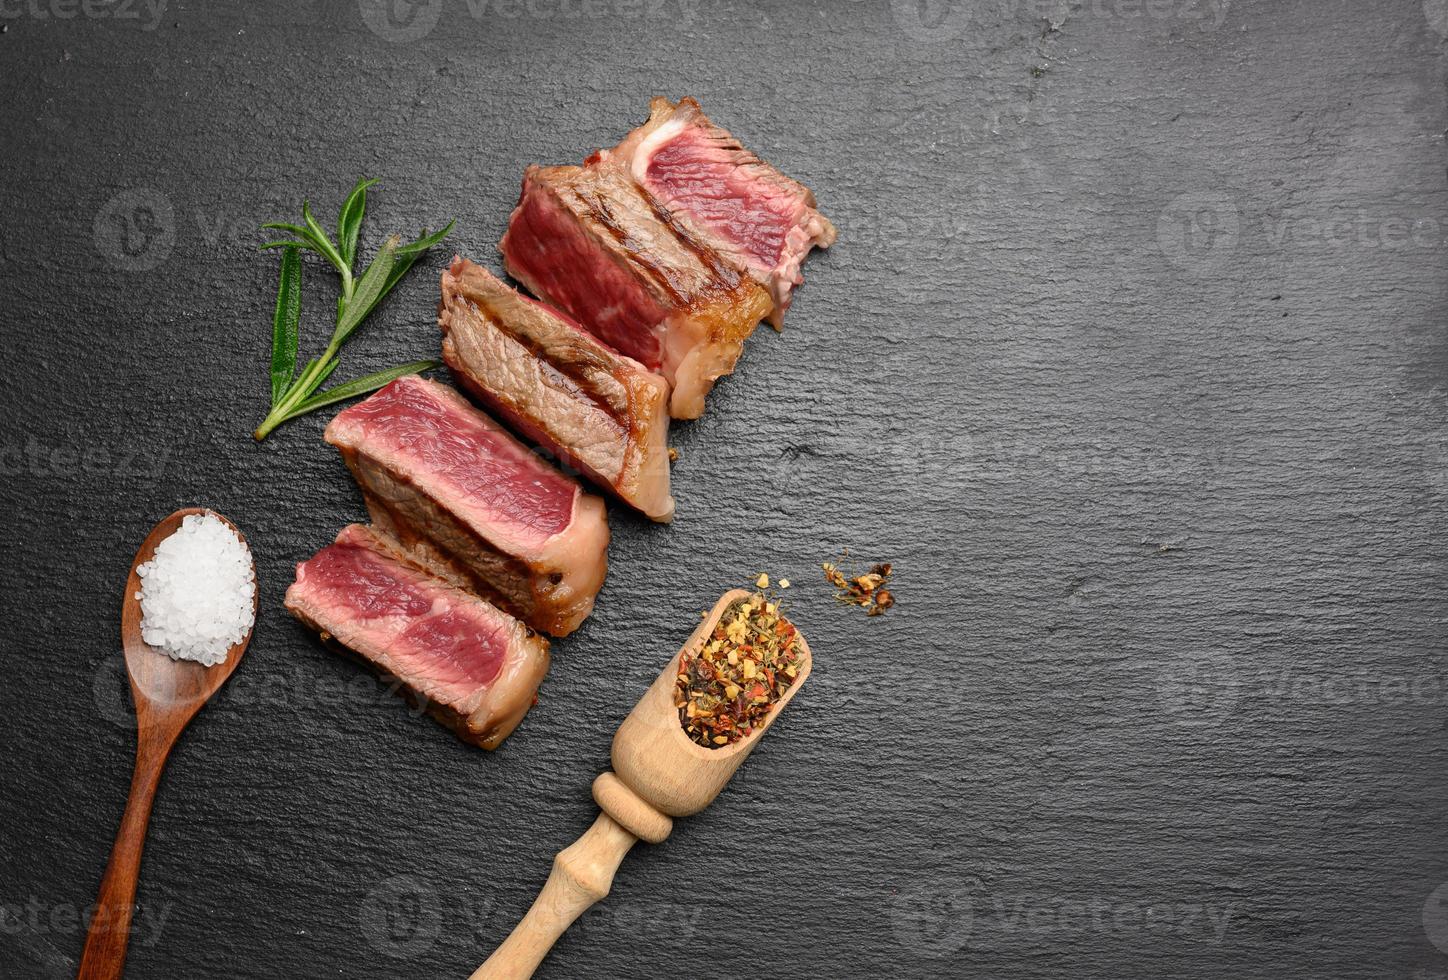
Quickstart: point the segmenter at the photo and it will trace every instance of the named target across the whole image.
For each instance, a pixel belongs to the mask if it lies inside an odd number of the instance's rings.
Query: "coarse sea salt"
[[[142,587],[136,594],[142,609],[141,633],[145,642],[166,652],[174,659],[194,660],[210,667],[224,662],[229,648],[244,638],[254,623],[255,574],[249,549],[229,526],[211,514],[186,516],[177,530],[158,544],[152,558],[137,568]]]

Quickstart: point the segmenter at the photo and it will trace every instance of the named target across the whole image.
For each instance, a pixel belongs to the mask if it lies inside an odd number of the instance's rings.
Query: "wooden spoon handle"
[[[126,807],[100,888],[96,910],[90,926],[79,967],[78,980],[116,980],[121,977],[127,950],[141,858],[154,797],[170,747],[169,743],[159,747],[144,737],[139,741],[135,768]]]
[[[488,960],[471,975],[471,980],[522,980],[531,976],[554,944],[581,914],[608,894],[615,872],[628,851],[640,839],[604,812],[580,839],[556,855],[549,879],[526,915]]]

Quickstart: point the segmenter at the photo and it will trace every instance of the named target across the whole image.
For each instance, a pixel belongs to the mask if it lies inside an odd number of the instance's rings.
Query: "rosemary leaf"
[[[266,223],[263,228],[282,230],[297,236],[298,240],[292,241],[286,240],[269,242],[261,246],[262,249],[290,245],[316,252],[325,255],[325,251],[318,241],[314,232],[309,228],[287,223]]]
[[[296,236],[267,242],[262,249],[284,248],[273,331],[271,410],[252,435],[260,441],[279,425],[315,409],[377,390],[395,378],[436,367],[436,361],[416,361],[350,381],[322,392],[321,387],[338,367],[341,348],[421,256],[453,230],[454,221],[436,233],[423,232],[417,239],[402,245],[396,235],[387,240],[359,276],[355,271],[361,225],[365,216],[367,191],[377,181],[365,178],[357,182],[339,210],[336,242],[311,213],[308,201],[302,205],[303,224],[272,222],[262,226]],[[317,252],[337,270],[341,281],[332,336],[324,352],[296,371],[300,309],[301,250]]]
[[[444,228],[430,235],[424,230],[418,239],[400,246],[397,250],[399,255],[423,252],[439,243],[450,234],[455,224],[455,220],[448,223]]]
[[[315,394],[298,405],[294,410],[291,418],[328,405],[377,390],[399,377],[424,371],[440,366],[440,362],[433,360],[421,360],[398,366],[361,377]]]
[[[359,230],[366,210],[366,190],[378,181],[364,178],[358,182],[344,203],[339,214],[337,235],[340,254],[349,267],[355,263]]]
[[[301,263],[298,247],[290,246],[283,251],[274,315],[272,356],[270,369],[271,391],[271,404],[274,409],[292,384],[295,374],[299,337]]]
[[[384,294],[388,293],[428,248],[442,241],[454,226],[455,221],[450,221],[446,227],[438,232],[430,235],[424,230],[419,239],[401,246],[397,249],[397,260],[387,281],[384,286]]]
[[[421,253],[413,252],[405,255],[399,255],[396,259],[386,281],[383,286],[383,295],[388,294],[420,257]]]
[[[310,386],[309,396],[324,383],[340,364],[340,359],[333,359],[328,365],[319,372],[315,380]]]
[[[308,202],[304,201],[303,206],[303,217],[310,232],[316,249],[333,264],[342,275],[345,281],[351,276],[351,263],[343,261],[342,257],[337,248],[320,224],[310,213]]]
[[[334,336],[334,343],[341,344],[351,335],[387,292],[389,285],[389,278],[395,262],[397,240],[395,236],[387,240],[362,275],[356,282],[355,290],[340,313]]]
[[[295,224],[280,222],[269,222],[263,224],[261,228],[285,230],[302,238],[311,238],[311,232],[307,229]]]

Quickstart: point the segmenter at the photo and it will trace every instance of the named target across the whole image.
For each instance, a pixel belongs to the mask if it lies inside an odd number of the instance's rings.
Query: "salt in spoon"
[[[135,766],[126,808],[106,869],[79,966],[78,980],[111,980],[122,976],[134,906],[140,862],[153,800],[166,759],[182,730],[235,670],[247,648],[252,630],[228,650],[224,662],[209,667],[192,660],[177,660],[142,639],[139,566],[152,558],[158,545],[178,530],[186,516],[211,515],[225,524],[245,546],[246,540],[238,528],[222,515],[202,508],[185,508],[167,516],[154,527],[137,552],[128,577],[122,611],[122,640],[137,718],[138,737]],[[253,623],[258,604],[253,592]]]

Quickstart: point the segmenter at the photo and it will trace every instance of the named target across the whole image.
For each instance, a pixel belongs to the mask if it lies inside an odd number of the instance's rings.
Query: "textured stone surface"
[[[263,609],[248,661],[182,740],[162,786],[146,851],[132,977],[464,976],[505,933],[594,810],[587,793],[616,725],[713,596],[765,569],[794,579],[794,610],[820,661],[810,686],[713,808],[627,859],[610,897],[559,944],[543,976],[1440,977],[1448,972],[1444,642],[1448,430],[1442,0],[1034,0],[706,3],[689,0],[444,0],[389,21],[387,3],[88,4],[0,5],[2,322],[11,364],[2,393],[5,614],[0,691],[0,975],[69,977],[127,789],[133,742],[116,641],[120,583],[150,523],[182,504],[213,505],[246,528],[258,557]],[[455,249],[489,263],[527,162],[571,162],[626,132],[654,94],[694,94],[717,119],[815,191],[842,240],[811,263],[784,334],[761,331],[701,422],[676,428],[678,522],[659,528],[615,512],[612,573],[591,622],[560,644],[540,705],[497,755],[470,750],[316,643],[279,608],[291,566],[364,512],[315,415],[255,446],[276,259],[256,254],[259,221],[293,216],[304,193],[328,216],[358,174],[381,178],[364,242],[456,214]],[[435,352],[436,253],[357,337],[338,378]],[[815,565],[844,549],[897,563],[899,608],[870,622],[830,602]],[[309,266],[304,343],[319,344],[332,284]]]

